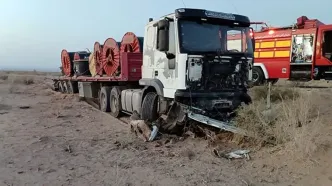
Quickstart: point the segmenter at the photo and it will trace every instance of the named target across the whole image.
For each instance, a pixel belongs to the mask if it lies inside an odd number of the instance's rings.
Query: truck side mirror
[[[159,51],[166,52],[169,50],[169,21],[165,19],[161,20],[160,20],[157,25],[158,29],[158,37],[157,48]]]

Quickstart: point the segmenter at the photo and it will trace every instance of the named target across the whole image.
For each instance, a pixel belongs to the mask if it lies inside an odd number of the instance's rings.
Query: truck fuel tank
[[[142,89],[126,89],[121,92],[121,105],[123,110],[131,113],[136,110],[137,112],[137,113],[141,114],[141,110],[142,94],[143,93]]]

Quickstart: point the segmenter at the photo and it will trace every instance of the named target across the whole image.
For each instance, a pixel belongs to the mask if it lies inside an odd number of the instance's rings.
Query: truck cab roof
[[[220,21],[237,23],[244,26],[250,26],[250,21],[248,17],[246,16],[235,14],[221,12],[217,12],[203,9],[181,8],[175,10],[175,16],[176,18],[193,19],[202,19],[215,20],[215,21],[219,20]]]
[[[176,9],[174,13],[171,13],[163,16],[159,19],[167,18],[165,17],[173,19],[175,18],[182,19],[198,19],[198,20],[202,19],[218,21],[221,21],[225,23],[236,23],[239,25],[246,26],[250,26],[250,21],[248,17],[246,16],[235,14],[221,12],[217,12],[203,9],[183,8],[178,8],[180,9]]]

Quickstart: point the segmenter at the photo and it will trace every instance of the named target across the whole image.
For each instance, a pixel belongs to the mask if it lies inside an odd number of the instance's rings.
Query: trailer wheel
[[[59,81],[53,81],[53,90],[55,91],[59,91]]]
[[[260,67],[253,67],[252,72],[252,84],[255,86],[262,85],[260,84],[264,83],[265,78],[264,75],[264,74]]]
[[[63,93],[65,92],[64,87],[62,81],[59,81],[58,84],[59,90],[62,94]]]
[[[143,120],[147,120],[151,122],[157,120],[159,115],[158,112],[158,95],[154,92],[148,92],[144,98],[142,105],[142,112],[141,117]]]
[[[68,85],[66,81],[64,81],[62,82],[64,93],[67,93],[65,94],[69,93],[68,89]]]
[[[122,108],[121,105],[121,101],[120,94],[121,96],[121,91],[119,87],[113,87],[110,94],[110,113],[113,117],[117,117],[116,118],[120,116]]]
[[[106,86],[102,87],[101,88],[99,96],[99,106],[101,111],[104,112],[109,112],[110,110],[110,87],[104,87]]]
[[[65,82],[65,83],[67,87],[67,91],[69,94],[73,94],[74,93],[73,90],[73,86],[71,81],[69,81]]]

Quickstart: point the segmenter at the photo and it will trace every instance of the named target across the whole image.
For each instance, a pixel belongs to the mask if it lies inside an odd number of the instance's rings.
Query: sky
[[[326,0],[242,0],[134,0],[0,0],[0,69],[51,70],[58,70],[61,64],[60,59],[60,54],[62,49],[66,49],[72,51],[84,50],[88,48],[92,50],[94,42],[98,41],[102,43],[109,37],[121,41],[123,35],[129,31],[133,32],[139,36],[143,36],[144,32],[144,27],[150,17],[155,19],[167,14],[173,13],[176,8],[197,8],[230,13],[242,14],[248,16],[251,21],[263,21],[273,26],[286,26],[294,23],[299,16],[305,15],[310,18],[316,18],[326,24],[332,23],[331,14],[332,0]],[[316,7],[319,1],[320,7]]]

